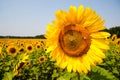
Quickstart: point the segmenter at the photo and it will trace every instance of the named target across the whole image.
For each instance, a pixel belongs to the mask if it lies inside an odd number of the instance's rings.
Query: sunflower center
[[[37,48],[40,48],[40,45],[37,45]]]
[[[75,28],[71,28],[70,26],[70,29],[64,30],[60,33],[59,38],[59,43],[61,48],[64,52],[66,54],[73,57],[73,56],[76,57],[81,56],[86,53],[87,53],[88,50],[90,46],[91,41],[88,31],[84,28],[77,29]]]
[[[13,55],[16,51],[16,49],[14,48],[10,48],[10,51]]]
[[[118,44],[120,44],[120,40],[119,39]]]
[[[28,50],[32,50],[32,47],[30,46],[28,46]]]
[[[44,61],[44,58],[40,58],[40,61]]]
[[[63,37],[64,43],[63,41],[65,47],[66,46],[69,50],[76,51],[81,44],[82,44],[83,40],[81,36],[81,33],[77,31],[72,30],[68,30],[70,31],[67,31]],[[80,41],[80,42],[79,43],[79,41]]]
[[[22,48],[18,51],[23,52],[25,50]]]

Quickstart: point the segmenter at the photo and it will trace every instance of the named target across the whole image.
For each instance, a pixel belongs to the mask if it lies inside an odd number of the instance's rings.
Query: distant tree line
[[[42,35],[30,36],[0,36],[0,38],[28,38],[26,39],[30,38],[31,40],[31,38],[36,39],[40,39],[38,38],[42,39],[46,39],[44,35],[45,34],[40,34]],[[114,34],[116,34],[119,39],[120,37],[120,26],[114,26],[116,27],[112,27],[108,29],[103,30],[108,32],[112,35],[111,36]]]
[[[112,35],[111,36],[114,34],[116,34],[119,39],[120,37],[120,26],[114,26],[116,27],[112,27],[108,29],[106,29],[104,30],[108,32]]]
[[[42,39],[46,39],[44,35],[45,34],[40,34],[42,35],[30,36],[0,36],[0,38],[18,38],[31,39],[40,39],[38,38]]]

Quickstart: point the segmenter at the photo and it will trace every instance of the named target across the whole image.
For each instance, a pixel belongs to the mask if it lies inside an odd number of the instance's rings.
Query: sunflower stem
[[[78,80],[80,80],[80,75],[78,71],[77,74]]]

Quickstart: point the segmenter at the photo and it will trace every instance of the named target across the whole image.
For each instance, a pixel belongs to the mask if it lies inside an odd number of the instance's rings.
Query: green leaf
[[[112,72],[116,74],[119,74],[119,71],[115,68],[114,67]]]
[[[8,72],[4,73],[4,76],[2,80],[12,80],[13,76],[13,73],[11,72]]]
[[[97,66],[93,67],[92,68],[92,69],[90,73],[88,75],[91,79],[92,80],[118,80],[112,73],[107,70],[104,69],[104,68]]]
[[[53,79],[59,76],[59,73],[58,75],[57,70],[54,70],[52,76]]]

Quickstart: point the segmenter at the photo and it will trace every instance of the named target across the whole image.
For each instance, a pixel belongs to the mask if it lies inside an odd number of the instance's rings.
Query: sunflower
[[[12,45],[8,46],[7,49],[8,55],[15,56],[16,56],[17,52],[18,52],[18,48],[16,46]]]
[[[28,53],[32,53],[34,49],[33,46],[34,45],[28,44],[26,46],[26,50]]]
[[[45,62],[46,58],[45,56],[40,56],[38,59],[39,62],[41,63]]]
[[[21,46],[20,45],[19,52],[25,52],[25,48]]]
[[[112,39],[112,41],[115,41],[117,39],[117,35],[115,34],[113,34]]]
[[[82,5],[78,7],[78,9],[74,6],[70,6],[69,11],[62,10],[58,10],[56,13],[56,20],[53,21],[52,24],[48,24],[47,26],[47,30],[45,36],[47,39],[46,44],[48,47],[47,52],[51,51],[50,57],[51,55],[52,60],[56,60],[57,65],[61,68],[67,68],[68,72],[74,71],[72,72],[77,72],[82,73],[80,72],[88,73],[89,70],[91,65],[95,65],[95,63],[101,63],[103,58],[105,58],[105,53],[104,55],[103,50],[108,50],[109,48],[107,41],[105,41],[106,38],[110,36],[110,34],[106,32],[101,31],[102,29],[103,31],[106,27],[103,25],[105,21],[94,11],[90,8],[88,6],[85,10],[83,5]]]
[[[18,74],[20,70],[25,64],[29,59],[29,54],[28,56],[26,52],[25,54],[21,55],[19,62],[16,64],[13,70],[13,72],[16,76]]]
[[[21,41],[20,44],[20,46],[24,47],[25,46],[25,42]]]
[[[117,38],[116,42],[116,46],[120,47],[120,38]]]
[[[30,60],[29,62],[28,60],[25,64],[25,66],[30,66],[31,64]]]
[[[3,43],[4,42],[0,41],[0,47],[3,47]]]
[[[119,51],[118,49],[115,49],[114,52],[116,56],[118,56],[120,52]]]
[[[36,46],[35,46],[37,50],[40,50],[41,46],[40,44],[36,44]]]
[[[120,45],[120,38],[117,39],[117,44]]]
[[[111,38],[111,39],[110,43],[115,44],[117,39],[117,35],[115,34],[113,34]]]

